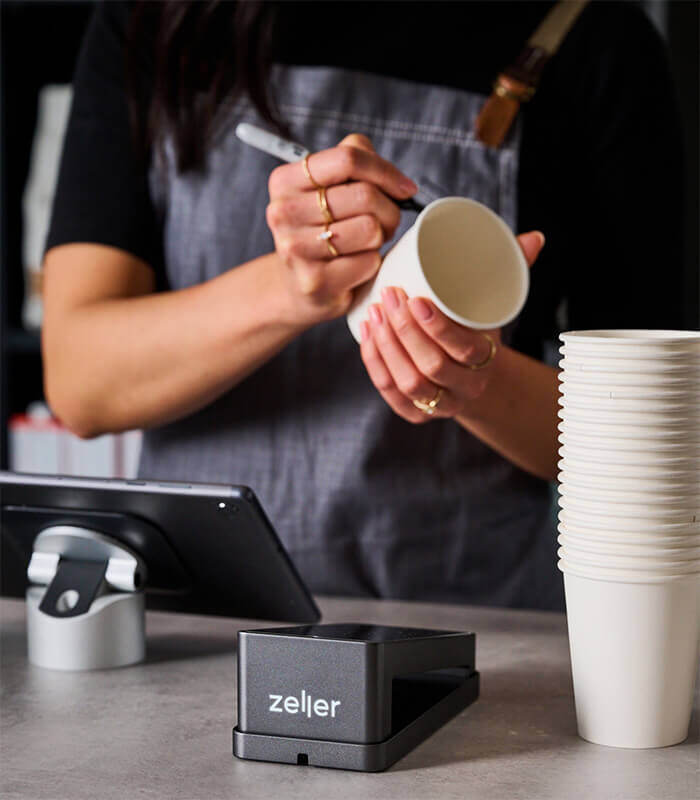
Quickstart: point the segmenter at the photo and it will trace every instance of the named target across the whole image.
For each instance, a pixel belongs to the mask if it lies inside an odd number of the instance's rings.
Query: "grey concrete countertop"
[[[385,773],[373,774],[237,760],[231,754],[231,730],[235,722],[235,636],[237,629],[272,625],[225,619],[151,613],[147,617],[148,653],[145,664],[93,673],[62,673],[36,668],[27,664],[23,601],[0,600],[1,661],[0,734],[0,796],[5,800],[99,800],[147,798],[202,800],[261,798],[390,798],[394,800],[458,798],[640,800],[689,800],[700,796],[700,730],[697,699],[688,740],[672,748],[640,751],[615,749],[589,744],[576,736],[565,618],[557,614],[354,599],[320,598],[325,623],[347,621],[476,631],[477,666],[481,673],[481,698]]]

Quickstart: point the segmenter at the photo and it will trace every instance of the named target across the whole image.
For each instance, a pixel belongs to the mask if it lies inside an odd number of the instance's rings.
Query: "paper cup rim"
[[[558,450],[558,454],[562,459],[570,458],[595,465],[618,465],[622,467],[628,467],[636,464],[623,460],[614,460],[619,452],[622,459],[622,453],[628,453],[635,454],[636,459],[640,457],[640,451],[627,451],[618,449],[607,451],[600,447],[600,453],[612,452],[612,458],[603,457],[599,458],[588,457],[588,453],[599,451],[571,444],[562,443]],[[700,456],[686,454],[677,456],[655,456],[652,464],[639,464],[635,466],[657,466],[662,469],[667,466],[672,468],[679,465],[690,465],[690,471],[697,471],[700,477]]]
[[[589,494],[601,496],[601,501],[608,502],[613,504],[618,503],[632,505],[642,501],[630,497],[626,499],[612,499],[609,495],[631,495],[646,497],[650,495],[649,491],[639,490],[620,490],[612,489],[606,490],[602,488],[560,484],[557,491],[564,496],[579,497],[586,500]],[[700,508],[700,491],[685,492],[681,491],[675,493],[653,493],[653,499],[649,502],[653,505],[671,505],[678,503],[699,501],[693,507]]]
[[[670,385],[685,384],[696,385],[700,380],[700,367],[696,370],[680,371],[657,371],[653,369],[642,369],[625,371],[613,368],[608,370],[586,369],[575,368],[569,368],[569,356],[564,356],[558,362],[559,380],[570,380],[580,382],[596,378],[601,382],[613,382],[620,378],[626,383],[633,385],[635,380],[642,382],[653,378],[660,384],[668,383]]]
[[[615,534],[628,532],[635,534],[666,532],[670,535],[681,536],[687,535],[691,536],[700,534],[700,521],[695,523],[679,522],[662,522],[656,521],[648,522],[634,518],[617,517],[606,514],[592,514],[582,515],[570,509],[559,509],[557,517],[558,522],[565,524],[572,524],[577,527],[591,528],[611,532]],[[619,528],[619,520],[628,523]],[[582,520],[577,521],[580,516],[584,516]]]
[[[592,571],[572,565],[567,561],[559,559],[557,567],[565,576],[569,575],[580,578],[604,582],[622,584],[658,584],[682,581],[691,581],[700,579],[700,572],[668,575],[656,575],[652,576],[631,571],[627,574],[612,570],[607,574],[591,574]]]
[[[631,345],[629,346],[648,344],[667,344],[672,347],[676,344],[696,343],[700,349],[700,332],[687,330],[643,329],[591,329],[587,330],[575,330],[562,332],[559,337],[565,344],[569,342],[574,343],[578,342],[599,344],[603,342],[613,344]]]
[[[559,547],[557,554],[558,559],[576,568],[621,572],[626,573],[649,574],[653,577],[660,575],[666,576],[700,574],[700,559],[694,559],[687,562],[678,562],[678,566],[674,566],[674,562],[659,563],[659,565],[648,564],[644,565],[634,565],[621,564],[613,562],[605,566],[606,556],[602,556],[601,560],[581,558],[575,554],[570,553],[563,547]],[[614,556],[610,556],[611,561]]]
[[[692,398],[697,402],[698,392],[700,382],[696,382],[691,385],[661,387],[649,384],[643,385],[601,383],[597,384],[590,382],[570,380],[567,376],[563,377],[560,373],[558,390],[562,395],[599,398],[612,394],[618,395],[618,399],[638,399],[644,401],[658,399],[675,398]]]
[[[619,558],[642,559],[642,561],[650,558],[658,561],[681,562],[696,561],[700,562],[700,546],[692,545],[677,547],[656,547],[652,544],[636,543],[606,543],[596,540],[592,542],[586,539],[578,539],[572,534],[558,534],[557,541],[560,546],[575,551]],[[622,547],[622,551],[616,549]],[[629,552],[631,550],[638,552]]]
[[[648,447],[652,452],[657,450],[675,452],[676,448],[680,449],[687,448],[700,450],[700,440],[688,440],[684,434],[679,434],[676,440],[670,441],[658,438],[640,442],[636,437],[626,437],[597,435],[592,430],[587,434],[578,431],[568,430],[562,430],[559,424],[557,438],[560,443],[565,444],[564,437],[574,444],[579,444],[585,447],[584,442],[595,442],[595,447],[601,449],[617,449],[627,452],[643,451]],[[640,443],[639,447],[629,448],[625,443],[630,441]]]
[[[561,547],[615,557],[638,559],[667,559],[671,562],[689,560],[700,561],[700,545],[692,545],[676,547],[656,546],[655,542],[650,544],[635,542],[630,543],[612,542],[607,542],[596,539],[592,540],[581,537],[577,537],[573,534],[560,533],[557,538],[557,542]],[[628,549],[636,550],[641,552],[629,552]],[[580,542],[584,546],[577,546]],[[622,551],[618,550],[621,546]]]
[[[621,353],[609,353],[604,355],[591,351],[581,351],[574,352],[562,345],[558,350],[561,356],[559,362],[566,360],[573,365],[579,365],[583,367],[594,367],[593,371],[606,372],[647,372],[657,374],[673,374],[700,370],[700,359],[694,354],[674,354],[660,358],[654,358],[652,353],[639,354],[635,357]]]
[[[628,534],[608,530],[607,528],[597,529],[601,535],[593,535],[578,532],[582,530],[591,530],[576,525],[578,530],[570,530],[566,523],[560,522],[556,525],[558,534],[567,537],[577,537],[583,540],[601,545],[642,546],[658,547],[658,549],[693,549],[700,548],[700,534],[676,535],[667,536],[663,534],[629,532]]]
[[[508,324],[520,314],[526,302],[530,286],[530,276],[527,262],[514,234],[505,221],[496,213],[486,205],[470,198],[455,196],[447,196],[432,201],[419,213],[413,225],[415,229],[415,235],[411,244],[416,262],[426,282],[433,294],[431,299],[446,316],[461,325],[478,330],[487,330],[500,328]],[[477,208],[492,220],[507,240],[514,255],[522,278],[518,300],[515,306],[515,310],[500,319],[483,323],[473,321],[461,316],[451,309],[438,295],[425,271],[419,255],[419,240],[422,228],[427,217],[437,208],[442,205],[460,205]]]
[[[670,440],[682,437],[683,441],[690,441],[700,444],[700,425],[696,431],[691,431],[683,427],[668,427],[661,429],[656,429],[650,434],[643,433],[641,429],[646,429],[644,425],[628,423],[612,423],[602,422],[596,427],[596,431],[602,429],[597,438],[618,439],[634,439],[638,441],[647,438],[651,442]],[[561,426],[567,426],[570,433],[580,433],[587,436],[591,435],[592,424],[587,421],[564,419],[560,417],[556,427],[562,433],[568,432]]]
[[[695,524],[700,518],[699,505],[694,504],[679,510],[675,507],[664,509],[655,508],[653,504],[612,502],[588,500],[560,494],[558,499],[559,507],[564,510],[569,509],[578,509],[583,512],[594,514],[602,512],[604,516],[619,517],[630,520],[641,518],[655,522],[671,521],[686,522],[686,524]]]
[[[622,478],[649,478],[654,479],[658,478],[681,481],[685,477],[691,478],[690,483],[698,479],[698,469],[691,467],[687,469],[667,469],[663,466],[647,468],[651,471],[638,475],[621,475]],[[583,464],[584,475],[591,468],[605,467],[610,466],[638,469],[632,465],[626,464],[618,464],[602,461],[578,458],[572,460],[571,456],[565,456],[558,454],[561,456],[557,464],[558,469],[565,473],[567,469],[581,474],[581,469],[577,470],[576,466]],[[569,461],[569,466],[563,463]],[[604,474],[611,474],[610,471]]]
[[[566,407],[560,406],[557,412],[558,419],[576,424],[588,424],[592,422],[598,425],[606,425],[643,427],[649,430],[662,432],[695,429],[700,423],[700,417],[693,415],[676,415],[672,418],[664,418],[658,419],[658,412],[643,412],[627,410],[617,411],[602,409],[588,409],[570,406]],[[631,419],[626,415],[633,415]]]
[[[700,408],[696,400],[678,401],[675,397],[668,401],[662,397],[632,398],[620,397],[616,398],[594,397],[580,393],[559,393],[558,404],[563,409],[581,409],[594,412],[603,411],[613,414],[624,413],[636,413],[656,415],[680,415],[692,419],[700,420]]]

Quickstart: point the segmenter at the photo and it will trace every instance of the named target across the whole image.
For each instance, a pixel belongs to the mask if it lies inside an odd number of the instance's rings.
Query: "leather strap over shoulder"
[[[587,4],[588,0],[560,0],[548,13],[530,38],[515,62],[496,77],[492,93],[483,106],[475,122],[475,136],[490,147],[500,147],[517,114],[521,104],[530,100],[535,92],[545,65],[558,49],[576,20]]]

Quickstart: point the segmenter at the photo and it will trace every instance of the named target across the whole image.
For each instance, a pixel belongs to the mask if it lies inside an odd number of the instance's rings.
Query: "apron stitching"
[[[508,201],[505,189],[510,180],[510,173],[513,169],[513,165],[514,155],[512,151],[503,151],[503,157],[499,161],[499,201],[501,214],[507,217],[511,216],[512,209]],[[513,214],[513,226],[517,227],[517,221]]]
[[[410,123],[403,120],[383,120],[387,127],[410,130],[419,130],[429,133],[440,133],[455,137],[463,137],[467,139],[475,139],[473,132],[467,130],[425,123]],[[352,112],[346,112],[330,109],[319,109],[289,104],[282,104],[280,109],[294,113],[302,113],[321,115],[326,115],[332,118],[354,120],[360,122],[372,124],[377,122],[377,118]]]
[[[464,148],[474,148],[480,150],[486,149],[485,146],[475,140],[468,140],[464,138],[433,136],[410,131],[396,131],[388,130],[379,123],[363,123],[364,129],[372,132],[378,135],[382,135],[390,139],[400,140],[419,141],[428,143],[445,144],[450,144]],[[328,120],[313,113],[309,113],[289,112],[291,117],[295,117],[297,121],[313,119],[317,119],[320,121],[328,122]],[[336,120],[340,123],[343,120]]]

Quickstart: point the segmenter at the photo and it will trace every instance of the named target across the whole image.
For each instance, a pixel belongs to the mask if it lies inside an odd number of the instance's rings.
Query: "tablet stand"
[[[142,560],[122,544],[98,532],[73,525],[55,525],[45,529],[36,537],[27,573],[30,584],[26,592],[28,647],[29,661],[37,666],[62,670],[89,670],[122,666],[142,661],[145,654],[145,607],[143,591],[146,573]]]
[[[366,771],[385,770],[478,697],[479,673],[475,671],[475,634],[359,624],[336,624],[244,631],[238,633],[238,724],[233,733],[233,753],[241,758]]]

